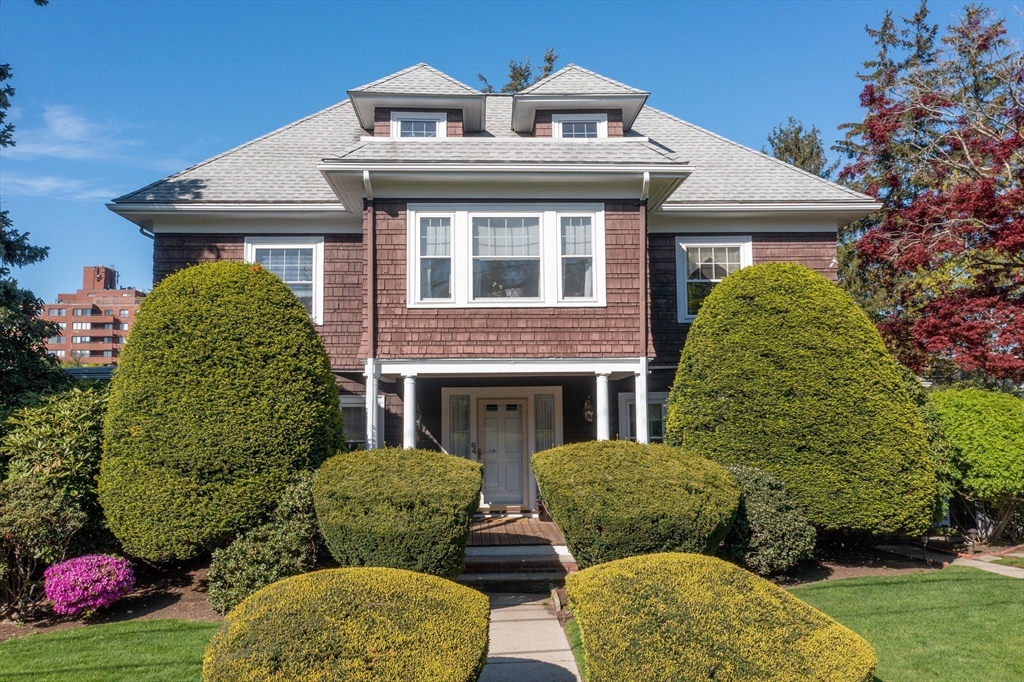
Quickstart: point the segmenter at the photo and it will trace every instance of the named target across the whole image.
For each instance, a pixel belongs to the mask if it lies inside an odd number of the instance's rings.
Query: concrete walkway
[[[983,560],[963,558],[926,550],[916,546],[908,545],[880,545],[875,548],[884,552],[938,564],[944,566],[948,565],[965,566],[1013,578],[1024,579],[1024,568],[991,563],[991,558],[987,561]]]
[[[487,663],[480,678],[480,682],[579,682],[580,680],[572,653],[563,631],[555,616],[550,597],[533,594],[492,594],[489,654]]]

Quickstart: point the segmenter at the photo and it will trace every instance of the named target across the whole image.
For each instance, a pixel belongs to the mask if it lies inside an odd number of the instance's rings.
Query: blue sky
[[[33,242],[51,246],[49,259],[15,272],[19,282],[47,301],[79,287],[82,265],[107,264],[120,270],[122,285],[150,288],[152,242],[104,206],[107,201],[346,98],[345,91],[422,60],[471,85],[481,71],[501,87],[510,57],[540,62],[546,47],[555,47],[562,65],[573,62],[652,93],[649,103],[746,145],[761,149],[771,128],[791,115],[820,128],[829,143],[838,137],[837,124],[859,119],[857,70],[874,53],[863,26],[877,26],[887,8],[911,15],[917,2],[509,2],[159,2],[105,2],[58,0],[41,9],[28,0],[0,1],[0,63],[12,63],[16,92],[10,117],[17,125],[16,146],[0,155],[0,197],[18,229],[30,232]],[[1024,33],[1017,2],[988,2],[1005,18],[1018,42]],[[948,24],[964,3],[931,1],[933,21]]]

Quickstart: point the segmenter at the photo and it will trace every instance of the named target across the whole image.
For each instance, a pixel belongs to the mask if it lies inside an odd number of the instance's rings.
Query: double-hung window
[[[323,324],[323,287],[324,241],[322,237],[250,237],[245,239],[245,261],[253,263],[258,263],[281,279],[304,305],[316,324]]]
[[[607,138],[607,114],[601,113],[597,114],[552,114],[552,136],[556,138],[577,139]]]
[[[679,322],[691,322],[696,316],[703,302],[716,284],[730,274],[750,265],[752,260],[751,237],[689,237],[681,236],[676,238],[677,311]]]
[[[447,114],[435,112],[391,112],[391,138],[445,138],[447,134]]]
[[[410,204],[408,208],[408,306],[413,307],[580,307],[605,305],[604,212],[601,204],[546,205],[428,204]]]
[[[473,288],[472,296],[475,301],[491,298],[540,298],[541,265],[540,248],[540,217],[472,217],[472,238],[473,260],[472,270]]]

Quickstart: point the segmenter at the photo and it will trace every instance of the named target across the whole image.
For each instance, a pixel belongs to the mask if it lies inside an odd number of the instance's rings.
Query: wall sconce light
[[[594,416],[594,409],[589,395],[584,404],[583,414],[585,421],[589,423],[593,422]]]

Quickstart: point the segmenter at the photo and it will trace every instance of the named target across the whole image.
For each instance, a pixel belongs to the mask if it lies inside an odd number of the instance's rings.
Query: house
[[[349,436],[355,446],[398,445],[436,448],[485,463],[485,510],[535,509],[537,491],[529,470],[529,454],[559,444],[593,439],[632,438],[644,442],[662,439],[665,400],[689,324],[714,283],[737,269],[765,261],[797,261],[835,279],[836,229],[876,209],[874,200],[785,164],[646,105],[648,93],[571,64],[517,94],[484,94],[422,63],[349,91],[349,99],[116,200],[109,206],[154,239],[154,281],[188,265],[217,258],[259,262],[280,276],[305,304],[320,331],[339,383]]]

